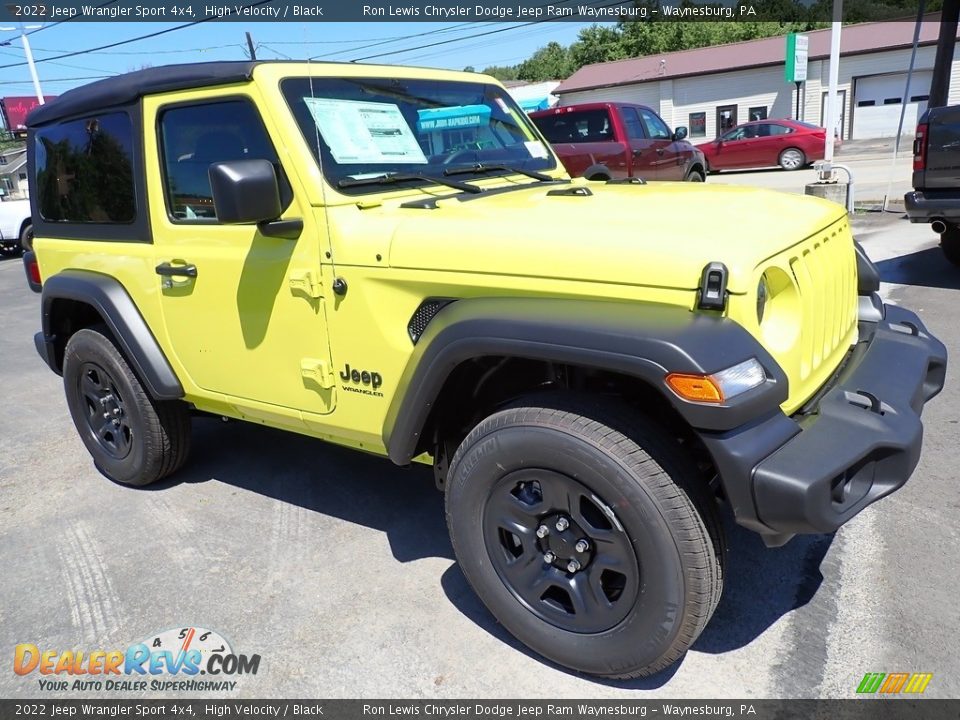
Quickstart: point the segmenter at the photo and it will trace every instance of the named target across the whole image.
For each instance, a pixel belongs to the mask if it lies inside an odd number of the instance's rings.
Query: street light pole
[[[40,25],[23,26],[22,23],[20,27],[21,36],[21,40],[30,72],[36,96],[40,105],[44,104],[44,99],[38,75],[34,61],[26,30],[40,28]],[[18,29],[13,27],[0,27],[0,31],[9,31]]]

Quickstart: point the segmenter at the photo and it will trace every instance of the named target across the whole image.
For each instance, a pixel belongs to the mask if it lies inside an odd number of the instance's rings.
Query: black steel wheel
[[[701,633],[718,603],[722,589],[723,540],[713,499],[687,452],[648,419],[611,400],[545,395],[532,397],[483,420],[464,439],[450,463],[447,486],[447,520],[456,557],[467,580],[500,624],[534,651],[572,670],[608,677],[629,678],[650,675],[677,661]]]
[[[116,387],[116,383],[107,371],[95,362],[83,362],[76,373],[77,392],[84,402],[85,431],[90,439],[112,458],[121,460],[129,455],[134,437],[134,431],[131,427],[129,414],[125,410],[123,397]]]
[[[99,470],[110,479],[123,484],[141,486],[157,481],[178,469],[189,453],[191,423],[188,406],[180,401],[157,401],[150,396],[111,339],[105,326],[80,329],[70,337],[64,352],[63,375],[66,400],[79,435]]]
[[[595,633],[609,630],[624,619],[635,602],[640,586],[640,568],[629,538],[609,504],[576,479],[550,470],[528,469],[510,473],[500,480],[490,493],[484,513],[484,524],[486,549],[502,582],[514,596],[534,614],[559,628],[579,633]]]

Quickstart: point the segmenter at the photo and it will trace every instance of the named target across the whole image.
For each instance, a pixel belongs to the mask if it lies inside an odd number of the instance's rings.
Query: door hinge
[[[323,294],[322,284],[318,274],[312,270],[293,270],[290,275],[289,280],[289,284],[293,291],[302,293],[312,298],[321,298]]]
[[[300,367],[302,376],[313,381],[322,388],[327,389],[334,387],[335,381],[334,374],[330,368],[328,362],[324,360],[311,358],[305,358],[301,360]]]

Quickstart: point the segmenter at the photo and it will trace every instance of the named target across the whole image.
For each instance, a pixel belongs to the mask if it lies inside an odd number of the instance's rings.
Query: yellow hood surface
[[[704,265],[712,261],[722,261],[730,271],[728,289],[736,294],[748,292],[753,271],[762,261],[799,243],[844,215],[842,206],[816,198],[743,187],[692,183],[652,183],[644,185],[613,185],[579,182],[563,185],[532,182],[528,187],[438,200],[434,209],[400,207],[412,197],[364,211],[368,219],[395,225],[388,258],[392,267],[567,279],[690,290],[697,288]],[[548,195],[549,191],[588,187],[590,195]]]

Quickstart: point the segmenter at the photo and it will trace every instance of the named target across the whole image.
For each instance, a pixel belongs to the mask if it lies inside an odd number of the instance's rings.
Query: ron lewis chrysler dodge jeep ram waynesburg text
[[[446,506],[453,549],[469,582],[500,623],[535,651],[569,668],[609,677],[647,676],[675,662],[700,634],[721,598],[725,549],[717,505],[775,546],[798,533],[828,533],[905,483],[920,458],[922,408],[943,386],[947,353],[913,312],[880,302],[876,270],[854,241],[844,208],[818,199],[744,188],[687,183],[570,180],[537,129],[497,81],[477,74],[385,66],[241,62],[151,68],[73,89],[29,115],[29,146],[35,244],[24,260],[30,285],[42,294],[38,352],[63,381],[72,420],[101,473],[122,484],[146,485],[174,472],[187,460],[192,413],[205,413],[267,424],[389,457],[395,464],[432,463]]]

